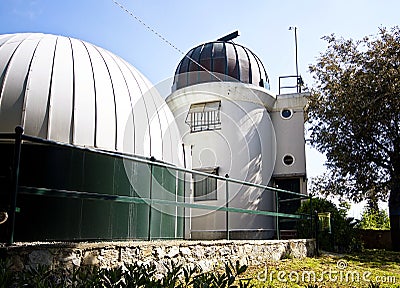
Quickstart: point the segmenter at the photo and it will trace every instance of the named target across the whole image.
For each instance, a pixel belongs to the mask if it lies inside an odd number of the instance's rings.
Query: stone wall
[[[15,271],[21,271],[31,266],[46,265],[53,267],[68,267],[86,265],[96,265],[102,267],[112,267],[136,262],[147,263],[155,263],[161,273],[172,263],[181,263],[192,266],[198,265],[203,271],[207,271],[222,262],[239,260],[241,264],[254,265],[261,265],[269,261],[290,257],[301,258],[315,255],[315,240],[243,240],[191,241],[176,240],[168,241],[130,242],[107,242],[85,243],[17,243],[11,246],[0,246],[0,257],[9,259]]]

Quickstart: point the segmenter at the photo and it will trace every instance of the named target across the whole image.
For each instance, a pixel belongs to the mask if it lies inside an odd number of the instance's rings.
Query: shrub
[[[361,229],[383,230],[390,230],[390,220],[385,210],[381,209],[375,210],[377,209],[368,208],[363,210],[362,217],[357,227]]]
[[[362,244],[355,226],[358,223],[352,218],[346,218],[347,209],[342,207],[339,210],[334,203],[326,199],[316,197],[312,199],[312,209],[318,213],[325,212],[330,212],[331,216],[331,233],[328,231],[319,231],[318,234],[319,245],[320,249],[333,252],[348,252],[357,251],[362,248]],[[300,221],[298,231],[300,237],[311,234],[309,230],[314,229],[315,225],[312,228],[308,222],[305,225],[305,221]],[[308,214],[310,210],[310,200],[304,201],[298,211],[298,213]]]
[[[234,264],[230,262],[224,264],[222,269],[208,272],[202,272],[195,268],[182,267],[181,263],[168,268],[166,273],[162,275],[158,274],[155,264],[141,265],[137,263],[122,267],[102,269],[92,266],[75,267],[72,269],[66,269],[62,268],[54,269],[44,266],[31,267],[25,271],[19,272],[11,272],[11,265],[6,261],[0,261],[0,287],[26,287],[39,288],[56,287],[62,288],[67,287],[82,288],[97,287],[106,288],[141,287],[178,288],[191,287],[195,288],[206,287],[219,287],[223,288],[244,287],[255,287],[250,283],[250,279],[239,279],[238,277],[247,271],[247,265],[240,265],[238,261]]]

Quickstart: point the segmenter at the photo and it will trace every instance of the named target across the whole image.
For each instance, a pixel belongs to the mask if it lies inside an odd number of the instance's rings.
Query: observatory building
[[[304,136],[304,108],[307,102],[306,94],[302,93],[275,95],[269,91],[269,79],[264,66],[259,57],[246,47],[232,42],[229,35],[216,41],[205,43],[191,49],[179,63],[175,75],[172,94],[167,97],[166,101],[174,116],[182,137],[186,162],[192,169],[258,184],[270,185],[299,193],[306,193],[305,141]],[[275,204],[275,195],[266,191],[245,185],[233,185],[227,198],[224,191],[225,186],[216,184],[214,180],[203,178],[195,182],[190,199],[195,202],[223,206],[227,201],[230,207],[268,211],[274,210]],[[255,238],[268,239],[273,237],[275,225],[273,217],[234,213],[230,217],[231,238]],[[225,220],[221,212],[206,213],[202,210],[192,210],[191,237],[204,239],[224,237]],[[282,212],[293,213],[298,209],[300,202],[289,202],[280,206]]]
[[[271,239],[276,237],[276,217],[245,213],[226,213],[218,210],[221,206],[254,211],[276,211],[277,200],[286,200],[261,187],[267,185],[304,194],[306,190],[305,144],[304,137],[304,110],[307,100],[305,93],[297,93],[275,95],[269,91],[269,79],[264,66],[259,57],[249,49],[233,42],[229,36],[194,47],[182,58],[176,69],[171,94],[164,100],[150,82],[130,64],[107,50],[77,39],[40,33],[19,33],[0,35],[0,231],[0,242],[13,241],[159,239],[181,238],[196,239],[217,239],[225,237],[229,220],[230,237],[240,239]],[[300,200],[281,203],[280,213],[294,213],[299,206]],[[16,126],[23,129],[19,158],[17,140]]]

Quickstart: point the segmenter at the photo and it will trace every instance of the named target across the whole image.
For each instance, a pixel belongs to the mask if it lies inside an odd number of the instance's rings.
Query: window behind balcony
[[[221,129],[221,120],[220,115],[221,101],[213,101],[211,102],[207,102],[191,104],[189,111],[186,118],[185,123],[190,126],[190,132],[192,133],[196,132],[214,130]]]

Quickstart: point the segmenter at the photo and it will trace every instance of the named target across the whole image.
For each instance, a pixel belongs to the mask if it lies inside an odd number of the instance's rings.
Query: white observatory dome
[[[157,159],[176,164],[180,163],[180,137],[171,112],[161,97],[146,78],[132,66],[122,59],[108,51],[83,41],[67,37],[37,33],[0,34],[0,132],[13,132],[16,126],[22,125],[25,134],[55,141],[119,152],[145,156],[153,156]]]

